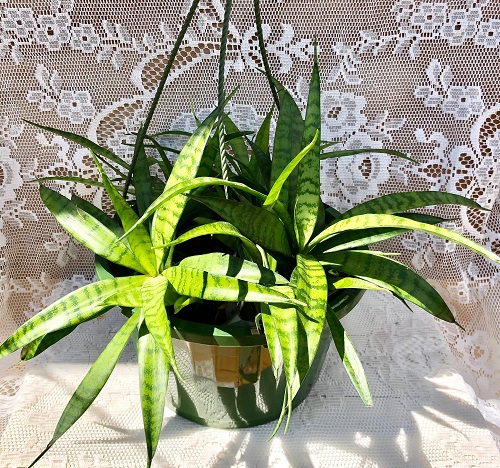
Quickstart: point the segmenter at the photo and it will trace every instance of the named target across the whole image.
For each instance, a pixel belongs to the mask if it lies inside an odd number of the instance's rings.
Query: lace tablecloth
[[[411,313],[391,297],[374,293],[367,294],[355,310],[342,321],[359,352],[367,373],[374,401],[374,408],[365,408],[357,395],[332,348],[318,382],[305,402],[295,410],[288,433],[265,442],[273,428],[273,423],[245,430],[224,430],[201,427],[166,410],[162,434],[153,467],[260,467],[265,466],[326,467],[500,467],[500,432],[483,419],[460,376],[452,369],[453,358],[432,317],[421,311]],[[119,313],[111,312],[104,318],[81,326],[79,330],[31,363],[24,377],[15,405],[7,402],[13,409],[0,441],[0,466],[5,468],[27,466],[49,441],[62,410],[87,369],[122,321]],[[146,449],[142,427],[134,346],[130,343],[106,386],[86,415],[58,441],[36,467],[109,468],[145,467]]]

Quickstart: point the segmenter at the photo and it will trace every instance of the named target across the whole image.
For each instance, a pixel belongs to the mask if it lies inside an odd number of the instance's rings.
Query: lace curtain
[[[418,165],[386,155],[368,154],[323,163],[323,197],[341,211],[375,196],[396,191],[445,190],[471,197],[490,211],[451,208],[430,210],[450,220],[444,224],[500,253],[500,3],[493,0],[418,1],[414,0],[275,0],[262,2],[263,23],[271,68],[304,108],[313,52],[313,40],[317,37],[322,84],[323,139],[340,141],[343,148],[397,148],[418,161]],[[131,132],[137,131],[190,2],[186,0],[116,0],[94,1],[68,0],[0,0],[0,251],[0,335],[2,339],[47,304],[93,279],[93,258],[63,231],[39,201],[35,178],[57,175],[94,177],[98,174],[87,151],[25,123],[24,119],[82,134],[124,157],[131,157]],[[417,233],[404,235],[384,245],[433,284],[447,300],[464,331],[441,323],[437,324],[455,359],[454,364],[475,394],[476,404],[488,420],[500,426],[500,269],[446,241]],[[221,0],[204,0],[193,22],[165,90],[152,130],[195,128],[191,108],[202,118],[216,102],[215,82],[223,9]],[[272,101],[264,78],[257,70],[261,65],[251,0],[235,0],[228,44],[227,89],[241,85],[228,110],[241,129],[256,129]],[[3,360],[4,374],[0,379],[2,417],[8,413],[24,375],[24,364]],[[72,192],[106,208],[99,188],[71,183],[55,182],[48,184],[67,196]]]

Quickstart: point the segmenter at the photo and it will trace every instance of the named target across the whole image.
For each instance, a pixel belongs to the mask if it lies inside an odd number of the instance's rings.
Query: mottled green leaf
[[[288,285],[288,280],[276,272],[253,263],[224,253],[211,253],[202,255],[188,257],[182,260],[179,265],[184,267],[197,269],[217,275],[228,276],[246,281],[267,285]]]
[[[414,163],[417,163],[417,161],[398,151],[389,149],[378,149],[372,148],[370,149],[360,149],[340,150],[324,153],[322,153],[320,157],[322,161],[331,158],[338,158],[342,157],[355,155],[368,153],[381,154],[386,154],[396,156],[400,158],[408,160]]]
[[[146,279],[141,289],[141,293],[143,304],[142,308],[144,312],[146,325],[152,336],[166,356],[170,365],[178,377],[181,378],[176,362],[170,332],[170,322],[166,310],[164,297],[170,281],[164,276],[161,275],[156,277]]]
[[[144,275],[104,280],[84,286],[60,299],[47,307],[18,328],[0,347],[0,357],[5,356],[30,343],[42,336],[51,332],[80,324],[96,317],[105,308],[110,305],[124,305],[120,298],[128,291],[140,288],[145,279]],[[116,295],[116,304],[106,304],[106,300],[112,295]]]
[[[445,302],[432,286],[408,267],[392,259],[377,255],[367,251],[353,251],[349,250],[318,255],[318,259],[322,264],[331,266],[335,270],[367,280],[392,292],[403,299],[413,303],[435,316],[450,323],[455,323],[453,315]]]
[[[92,366],[72,396],[63,413],[57,425],[53,436],[47,447],[31,465],[32,467],[52,446],[86,411],[98,395],[109,378],[121,355],[132,333],[139,321],[140,314],[135,313],[122,327],[115,335]]]
[[[276,180],[271,188],[263,206],[268,209],[272,208],[278,200],[284,185],[292,173],[299,164],[313,149],[316,145],[319,136],[319,132],[316,132],[311,141],[301,150],[297,156],[290,161]]]
[[[169,363],[167,357],[156,341],[143,324],[140,332],[137,344],[141,404],[148,455],[148,466],[150,465],[156,451],[162,427],[168,379]]]
[[[350,339],[336,315],[329,306],[327,307],[326,316],[336,349],[351,380],[356,390],[366,406],[372,406],[373,402],[362,364]]]
[[[136,201],[138,210],[141,216],[150,204],[153,198],[152,191],[152,181],[144,145],[139,150],[136,160],[132,177],[135,190]]]
[[[182,182],[189,181],[196,177],[205,147],[214,124],[217,118],[219,112],[217,108],[204,121],[191,136],[179,155],[168,180],[165,187],[165,191]],[[151,235],[153,246],[163,245],[169,242],[173,239],[179,221],[187,202],[187,198],[181,195],[171,198],[167,203],[160,206],[154,215],[151,231]],[[164,253],[161,249],[155,250],[158,264],[163,263]]]
[[[320,196],[320,140],[321,120],[320,97],[320,78],[316,54],[315,52],[314,62],[311,79],[306,112],[304,131],[302,139],[302,146],[314,138],[315,143],[298,167],[297,184],[297,192],[294,210],[294,224],[299,250],[302,251],[314,232],[315,227],[317,223],[319,205],[321,201]]]
[[[77,325],[75,325],[43,335],[22,348],[21,353],[21,360],[29,360],[37,356],[54,344],[62,339],[67,336],[77,328]],[[103,309],[102,313],[108,309]]]
[[[240,203],[233,200],[211,197],[191,197],[204,204],[215,212],[225,220],[233,225],[245,236],[255,243],[267,249],[290,255],[291,251],[286,232],[285,227],[276,214],[268,210],[252,205]]]
[[[174,266],[165,270],[162,274],[167,279],[178,294],[208,300],[234,302],[263,302],[289,304],[302,304],[301,302],[287,296],[283,291],[286,291],[285,286],[266,286],[241,280],[227,276],[213,274],[208,272],[182,266]]]
[[[381,228],[386,227],[408,229],[423,232],[437,236],[461,245],[478,254],[479,254],[492,261],[500,264],[500,258],[479,244],[453,231],[436,226],[393,215],[377,214],[365,214],[341,220],[337,222],[322,232],[310,243],[310,248],[333,235],[348,230],[356,230],[377,227]]]
[[[417,192],[410,192],[389,194],[369,200],[356,206],[342,214],[339,219],[345,219],[357,215],[369,213],[376,214],[388,214],[397,213],[421,207],[445,204],[455,204],[473,208],[482,209],[477,203],[462,196],[444,192],[432,191],[421,191]]]
[[[131,251],[127,244],[118,241],[118,237],[114,233],[85,211],[80,209],[68,199],[56,192],[48,188],[40,185],[40,193],[42,200],[49,210],[64,229],[77,240],[87,247],[95,253],[113,262],[143,273],[147,273]]]
[[[248,252],[256,263],[262,264],[262,257],[260,252],[257,248],[254,243],[244,236],[232,224],[225,222],[215,222],[196,227],[178,237],[173,241],[166,245],[166,247],[179,244],[198,237],[206,235],[222,235],[235,237],[241,240]]]
[[[280,110],[278,118],[274,141],[273,152],[271,175],[271,186],[275,182],[288,164],[299,152],[301,148],[304,123],[300,112],[294,100],[287,91],[285,92],[281,100]],[[294,182],[293,177],[285,182],[280,193],[279,199],[285,207],[289,206],[290,193],[294,195],[294,188],[296,185],[296,174]]]
[[[264,303],[262,306],[262,311],[261,318],[264,328],[268,348],[273,368],[274,377],[278,381],[283,363],[283,359],[277,331],[274,322],[274,320],[269,309],[269,305]]]

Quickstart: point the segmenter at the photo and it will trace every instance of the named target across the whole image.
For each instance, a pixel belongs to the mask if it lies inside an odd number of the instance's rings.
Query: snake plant
[[[78,135],[47,127],[38,126],[86,147],[93,156],[101,181],[67,177],[63,179],[103,186],[118,216],[113,218],[75,195],[70,200],[42,184],[39,191],[44,204],[69,234],[102,258],[122,267],[122,275],[88,284],[57,301],[26,322],[0,346],[0,357],[22,348],[21,359],[31,359],[73,331],[80,324],[98,317],[116,305],[122,308],[127,319],[83,379],[64,410],[51,441],[34,463],[80,418],[103,388],[132,333],[136,330],[141,402],[148,456],[147,467],[152,463],[161,430],[167,384],[170,369],[182,380],[175,358],[170,331],[170,319],[176,314],[188,314],[195,304],[206,306],[215,301],[234,303],[241,320],[252,320],[265,335],[275,374],[283,372],[287,381],[282,409],[274,435],[286,416],[288,426],[294,398],[315,357],[322,331],[327,323],[336,348],[355,387],[367,406],[371,404],[371,397],[361,363],[332,306],[350,300],[361,290],[384,290],[447,322],[456,322],[448,306],[431,285],[391,255],[369,247],[374,244],[414,230],[438,236],[461,245],[499,264],[500,258],[467,238],[437,225],[444,219],[410,211],[430,205],[454,204],[481,209],[475,202],[454,194],[430,191],[388,194],[361,204],[341,214],[320,200],[320,160],[378,151],[406,157],[393,150],[330,150],[333,143],[321,141],[320,75],[316,56],[313,66],[305,118],[287,89],[271,76],[263,44],[258,4],[255,0],[261,53],[275,103],[255,135],[240,131],[223,110],[227,101],[220,87],[218,107],[191,134],[173,166],[166,156],[167,150],[147,131],[165,81],[197,5],[195,0],[174,48],[145,123],[137,135],[132,162],[127,163],[112,152]],[[164,183],[150,173],[151,166],[158,163],[165,177]],[[123,186],[109,178],[103,166],[113,167]],[[278,117],[273,139],[270,129],[273,116]],[[214,249],[204,235],[216,239]],[[148,156],[155,149],[159,159]],[[229,19],[230,1],[224,21]],[[204,318],[216,322],[220,317]]]

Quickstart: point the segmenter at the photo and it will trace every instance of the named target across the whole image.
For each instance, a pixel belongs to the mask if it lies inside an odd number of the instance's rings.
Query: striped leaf
[[[53,303],[23,324],[0,347],[0,357],[5,356],[30,343],[42,336],[54,331],[74,326],[94,318],[107,306],[106,301],[109,297],[116,294],[117,300],[113,305],[123,305],[120,299],[127,291],[140,288],[145,279],[144,275],[104,280],[84,286]]]
[[[288,92],[285,92],[281,100],[280,110],[275,133],[271,171],[271,185],[274,184],[285,168],[295,155],[299,153],[301,147],[304,124],[301,114],[294,100]],[[289,201],[290,193],[293,194],[296,181],[294,183],[293,177],[285,182],[280,193],[279,199],[285,207],[289,207]]]
[[[268,348],[273,368],[274,377],[277,381],[283,364],[283,358],[276,328],[274,323],[274,319],[271,314],[268,304],[262,304],[262,311],[261,318],[266,338]]]
[[[118,241],[118,237],[114,233],[92,216],[79,208],[69,200],[55,191],[41,185],[40,188],[40,194],[43,202],[59,223],[68,233],[85,246],[97,254],[113,262],[143,273],[147,273],[126,244]]]
[[[247,237],[243,236],[240,231],[231,224],[226,222],[215,222],[196,227],[176,238],[176,239],[165,246],[168,247],[179,244],[198,237],[206,235],[223,235],[235,237],[241,240],[246,249],[256,263],[262,263],[262,257],[260,252],[257,248],[254,243],[250,241]]]
[[[147,327],[154,339],[165,355],[169,364],[178,377],[182,380],[176,362],[170,332],[170,323],[167,313],[164,299],[169,282],[165,276],[160,275],[156,277],[146,279],[141,289],[143,305],[142,307],[144,314]]]
[[[299,360],[298,372],[301,384],[311,365],[316,354],[320,339],[324,326],[325,314],[327,303],[328,289],[327,282],[324,270],[321,264],[313,257],[299,254],[297,257],[297,266],[294,273],[294,283],[295,294],[298,300],[306,303],[305,314],[299,314],[299,319],[305,332],[306,342],[303,347],[305,356]]]
[[[149,467],[156,451],[162,427],[168,379],[169,363],[168,358],[152,336],[143,325],[140,332],[137,344],[141,404],[148,456],[148,462],[147,466]]]
[[[28,181],[28,183],[40,183],[50,181],[54,181],[73,182],[96,187],[103,187],[102,182],[95,180],[83,177],[69,176],[49,176],[45,177],[42,177]]]
[[[500,264],[500,257],[489,251],[479,244],[453,231],[436,226],[393,215],[377,214],[367,214],[363,215],[355,216],[337,222],[322,232],[310,243],[310,248],[333,235],[348,230],[357,230],[377,227],[380,228],[387,227],[413,230],[423,232],[437,236],[461,245],[478,254],[479,254],[492,261]]]
[[[62,339],[67,336],[77,328],[77,325],[75,325],[43,335],[22,348],[21,353],[21,360],[27,361],[37,356],[54,344]],[[106,309],[100,312],[106,311]]]
[[[224,253],[212,253],[202,255],[187,257],[180,262],[179,266],[201,270],[217,275],[228,276],[250,282],[257,283],[269,286],[276,285],[288,285],[288,280],[276,272],[253,263]]]
[[[342,214],[339,219],[344,219],[354,216],[367,213],[378,214],[392,214],[426,206],[446,204],[455,204],[473,208],[482,209],[477,203],[462,196],[444,192],[430,191],[420,191],[418,192],[410,192],[389,194],[367,201],[356,206]]]
[[[128,242],[136,258],[150,276],[155,276],[157,272],[156,267],[156,258],[152,249],[152,244],[149,234],[144,226],[141,223],[128,237]],[[127,230],[134,226],[139,218],[135,212],[130,206],[117,189],[111,182],[107,176],[98,160],[94,158],[95,163],[100,173],[106,191],[122,223],[124,229]],[[137,162],[140,163],[140,157]]]
[[[297,194],[294,209],[294,224],[299,250],[302,251],[312,235],[315,228],[318,216],[318,209],[321,201],[320,196],[320,139],[321,121],[320,98],[320,79],[316,53],[315,49],[314,63],[311,78],[302,144],[306,144],[316,135],[314,146],[300,164],[298,168],[297,183]]]
[[[197,174],[206,144],[218,115],[218,109],[215,109],[195,131],[181,151],[173,168],[165,187],[165,191],[182,182],[189,181],[195,178]],[[151,230],[151,234],[153,246],[163,245],[169,242],[173,239],[180,218],[187,202],[187,198],[181,195],[171,198],[167,203],[160,206],[154,216]],[[155,250],[157,261],[159,265],[163,262],[164,253],[161,249]]]
[[[330,307],[327,307],[326,313],[326,317],[332,336],[335,346],[345,368],[356,390],[366,406],[374,406],[362,364],[350,339],[336,315]]]
[[[139,214],[143,214],[146,209],[150,204],[153,198],[152,189],[152,180],[144,146],[141,146],[138,151],[133,173],[132,178],[135,190],[136,200]]]
[[[375,290],[379,290],[388,291],[383,287],[367,280],[354,277],[345,277],[343,278],[334,280],[330,284],[331,287],[338,290],[345,289],[354,289]]]
[[[245,301],[248,302],[262,302],[288,304],[296,304],[303,305],[300,301],[290,298],[286,295],[284,286],[266,286],[245,281],[228,276],[212,274],[208,272],[182,266],[174,266],[165,270],[162,274],[170,283],[176,292],[181,295],[202,299],[218,301],[237,302]]]
[[[312,140],[301,150],[297,156],[290,161],[276,180],[271,188],[263,206],[268,209],[272,208],[278,200],[284,185],[294,170],[313,149],[316,146],[319,136],[318,130],[313,136]]]
[[[275,435],[280,426],[287,409],[288,413],[287,422],[285,428],[285,433],[289,423],[292,410],[292,402],[294,394],[292,388],[292,384],[297,373],[297,363],[299,344],[299,320],[297,310],[292,307],[279,305],[269,304],[269,309],[274,322],[283,360],[283,368],[286,379],[286,388],[285,399],[282,413],[275,428],[271,437]]]
[[[84,211],[96,219],[102,224],[119,237],[123,235],[124,231],[122,227],[113,219],[101,210],[91,203],[84,199],[79,197],[73,193],[71,196],[71,202],[75,204],[78,208]],[[101,185],[104,187],[104,184]]]
[[[240,203],[233,200],[211,197],[192,197],[193,199],[202,203],[208,207],[236,228],[245,236],[255,243],[260,245],[266,249],[272,250],[287,255],[291,254],[290,246],[288,240],[285,228],[283,224],[276,214],[268,210],[253,205]]]
[[[160,209],[164,209],[172,200],[177,198],[181,194],[186,193],[196,188],[216,186],[221,185],[231,187],[252,195],[264,201],[267,196],[243,184],[237,182],[225,181],[221,179],[212,177],[198,177],[191,180],[182,182],[166,190],[153,202],[139,219],[125,234],[126,236],[141,223],[143,223],[147,218]],[[168,244],[156,244],[154,246],[160,246]]]
[[[337,234],[319,244],[313,249],[312,253],[324,253],[361,247],[384,241],[403,234],[409,232],[407,229],[382,228],[369,228],[364,230],[354,231],[348,231]],[[444,218],[417,213],[398,213],[397,216],[403,217],[409,219],[434,225],[446,221]]]
[[[355,276],[373,283],[392,292],[399,297],[415,304],[438,318],[451,323],[455,323],[455,319],[446,303],[432,286],[408,267],[394,260],[365,251],[350,251],[344,251],[324,254],[317,257],[320,262],[346,274]]]
[[[122,327],[115,335],[92,366],[74,393],[66,407],[57,425],[53,436],[47,447],[30,466],[34,465],[52,446],[86,411],[98,395],[109,378],[121,355],[132,333],[139,321],[140,314],[135,313]]]

